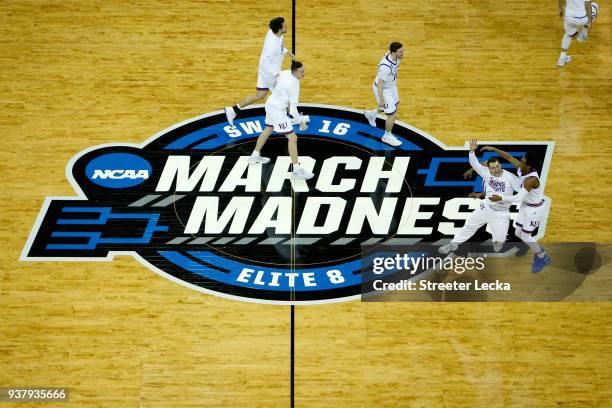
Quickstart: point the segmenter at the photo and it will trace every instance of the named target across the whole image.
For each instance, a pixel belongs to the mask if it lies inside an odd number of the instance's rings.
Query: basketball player
[[[517,168],[517,173],[521,181],[521,188],[517,195],[503,197],[496,195],[489,197],[489,200],[495,203],[505,203],[510,204],[514,202],[521,203],[519,210],[518,216],[514,223],[515,231],[515,235],[531,248],[534,253],[532,272],[536,273],[541,271],[547,265],[552,261],[545,251],[538,243],[532,235],[534,231],[539,225],[544,215],[543,187],[541,186],[537,169],[540,165],[539,159],[535,153],[531,152],[527,152],[520,161],[513,157],[508,153],[493,147],[485,146],[481,150],[491,151],[495,152],[505,159]]]
[[[450,243],[439,248],[439,252],[445,255],[458,249],[459,244],[463,243],[473,236],[475,232],[485,224],[489,226],[493,239],[493,248],[495,252],[500,251],[505,241],[508,230],[510,217],[509,208],[511,204],[504,201],[495,203],[485,199],[480,201],[479,207],[471,213],[463,227],[455,235]],[[470,144],[469,161],[471,166],[483,179],[485,197],[490,197],[496,194],[500,194],[504,197],[511,197],[514,191],[520,191],[520,181],[516,176],[502,168],[498,158],[493,157],[486,161],[487,167],[480,164],[477,159],[475,153],[477,146],[477,140],[472,140]],[[479,197],[480,193],[471,193],[470,197]]]
[[[398,71],[401,59],[403,58],[404,50],[403,45],[398,42],[392,42],[388,51],[380,62],[377,69],[377,74],[373,84],[373,90],[378,106],[372,110],[365,110],[364,114],[370,125],[376,128],[376,115],[381,112],[386,113],[385,132],[382,138],[383,142],[395,147],[399,146],[403,143],[392,134],[392,129],[397,115],[397,111],[400,100],[397,85]]]
[[[266,35],[259,63],[257,85],[255,94],[246,97],[239,103],[231,107],[224,108],[227,119],[230,125],[233,125],[233,120],[240,115],[241,109],[255,102],[263,99],[274,85],[277,75],[280,73],[284,56],[288,55],[294,60],[295,56],[284,47],[284,35],[287,31],[287,26],[283,17],[278,17],[273,19],[269,23],[270,28]]]
[[[566,54],[571,44],[572,38],[576,36],[578,41],[585,41],[588,35],[588,31],[594,22],[598,11],[598,4],[589,0],[566,0],[565,11],[564,16],[563,5],[564,0],[559,0],[559,15],[564,17],[564,28],[565,32],[561,44],[561,52],[557,64],[561,68],[571,61],[571,57]]]
[[[294,178],[308,180],[315,175],[300,166],[298,160],[297,137],[293,129],[293,124],[299,124],[302,131],[308,130],[307,117],[302,116],[297,109],[300,87],[300,81],[304,76],[304,68],[302,62],[292,61],[291,70],[285,70],[280,73],[270,96],[265,103],[265,128],[258,138],[255,149],[250,158],[250,164],[260,163],[264,164],[270,162],[269,158],[261,156],[260,152],[273,130],[278,133],[283,134],[288,138],[288,148],[292,163],[292,174]],[[289,119],[288,110],[293,119]]]

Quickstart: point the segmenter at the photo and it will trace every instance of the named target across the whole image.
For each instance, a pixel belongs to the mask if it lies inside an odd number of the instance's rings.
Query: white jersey
[[[474,152],[470,150],[469,159],[471,167],[482,177],[484,186],[484,191],[487,199],[485,201],[490,208],[499,211],[508,211],[511,203],[502,201],[494,202],[488,200],[491,196],[496,195],[506,198],[513,195],[513,191],[519,191],[521,186],[521,182],[517,176],[507,171],[502,169],[502,173],[499,177],[492,175],[488,167],[481,165],[478,161]]]
[[[265,105],[266,109],[271,109],[285,112],[289,110],[292,116],[297,119],[299,115],[297,108],[297,104],[299,103],[300,81],[292,74],[291,70],[283,70],[277,78],[275,86],[272,90],[272,94],[267,100]]]
[[[267,74],[276,75],[281,71],[283,56],[289,51],[284,46],[284,37],[282,34],[280,37],[275,35],[272,30],[268,30],[265,39],[264,44],[260,58],[259,66],[259,70]]]
[[[565,13],[566,17],[582,18],[586,17],[585,4],[587,0],[566,0],[566,4]]]
[[[538,188],[532,188],[525,197],[523,201],[525,203],[529,206],[538,206],[542,204],[543,200],[543,189],[541,181]],[[523,176],[520,166],[517,170],[517,173],[520,179],[521,183],[521,187],[523,186],[524,182],[527,177],[536,177],[540,181],[538,173],[535,170]]]
[[[383,89],[389,89],[393,88],[397,86],[398,70],[399,70],[400,60],[397,58],[395,62],[391,59],[390,52],[387,52],[380,62],[377,69],[377,75],[374,81],[374,85],[378,86],[379,79],[384,81]]]

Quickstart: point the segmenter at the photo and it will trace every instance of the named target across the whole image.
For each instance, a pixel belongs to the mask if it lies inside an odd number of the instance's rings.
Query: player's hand
[[[480,192],[471,192],[468,197],[472,198],[476,198],[476,199],[480,198],[484,198],[484,193]]]
[[[494,148],[490,146],[485,146],[480,149],[481,153],[483,151],[494,151]]]
[[[478,146],[478,143],[476,139],[472,139],[470,142],[470,150],[473,152],[475,152]]]
[[[300,125],[300,130],[302,131],[306,131],[308,129],[308,125],[304,122],[301,122]]]
[[[464,179],[468,179],[472,177],[474,170],[470,168],[470,169],[463,173],[463,177]]]
[[[493,202],[497,202],[502,200],[502,197],[498,195],[491,195],[493,196],[489,197],[489,200]]]

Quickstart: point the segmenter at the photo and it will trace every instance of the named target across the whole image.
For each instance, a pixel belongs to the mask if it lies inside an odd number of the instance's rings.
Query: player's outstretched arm
[[[476,140],[471,140],[470,143],[469,162],[472,169],[476,171],[481,177],[485,178],[489,176],[490,174],[488,167],[483,165],[479,163],[476,157],[475,152],[478,145]]]
[[[483,151],[492,151],[496,153],[513,165],[513,166],[518,168],[520,164],[520,161],[508,153],[504,151],[491,146],[485,146],[480,150]]]
[[[466,170],[463,174],[463,178],[467,180],[468,179],[472,177],[474,172],[474,169],[470,167],[470,169]],[[485,161],[483,161],[479,163],[481,164],[481,165],[486,167],[487,166],[487,162]]]

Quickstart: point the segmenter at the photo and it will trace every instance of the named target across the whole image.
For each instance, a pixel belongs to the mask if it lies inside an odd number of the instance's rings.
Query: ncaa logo
[[[137,185],[148,179],[152,169],[148,161],[137,155],[128,153],[109,153],[95,158],[86,166],[85,173],[90,181],[100,186],[110,188],[123,188],[132,187]]]
[[[112,260],[115,255],[130,255],[158,274],[194,289],[233,299],[280,304],[326,303],[360,297],[362,247],[374,248],[383,244],[405,245],[450,239],[480,202],[466,196],[473,191],[482,191],[482,179],[463,180],[462,173],[469,168],[467,147],[449,148],[424,132],[399,122],[393,131],[403,143],[397,149],[381,142],[383,130],[369,126],[361,111],[328,105],[300,104],[304,114],[311,116],[308,131],[295,130],[299,137],[300,165],[316,174],[310,181],[293,179],[285,136],[271,136],[263,153],[273,160],[268,164],[248,164],[258,135],[263,131],[265,113],[262,106],[249,109],[230,127],[221,111],[185,121],[154,136],[141,145],[116,144],[93,147],[75,156],[67,165],[67,175],[78,196],[74,197],[47,197],[23,251],[21,260]],[[520,158],[527,151],[535,151],[544,159],[540,182],[545,185],[554,143],[486,142]],[[483,229],[472,239],[483,242],[491,237]],[[536,235],[542,237],[547,223],[544,218]],[[488,151],[478,159],[485,160],[494,154]],[[546,199],[546,212],[551,203]]]

